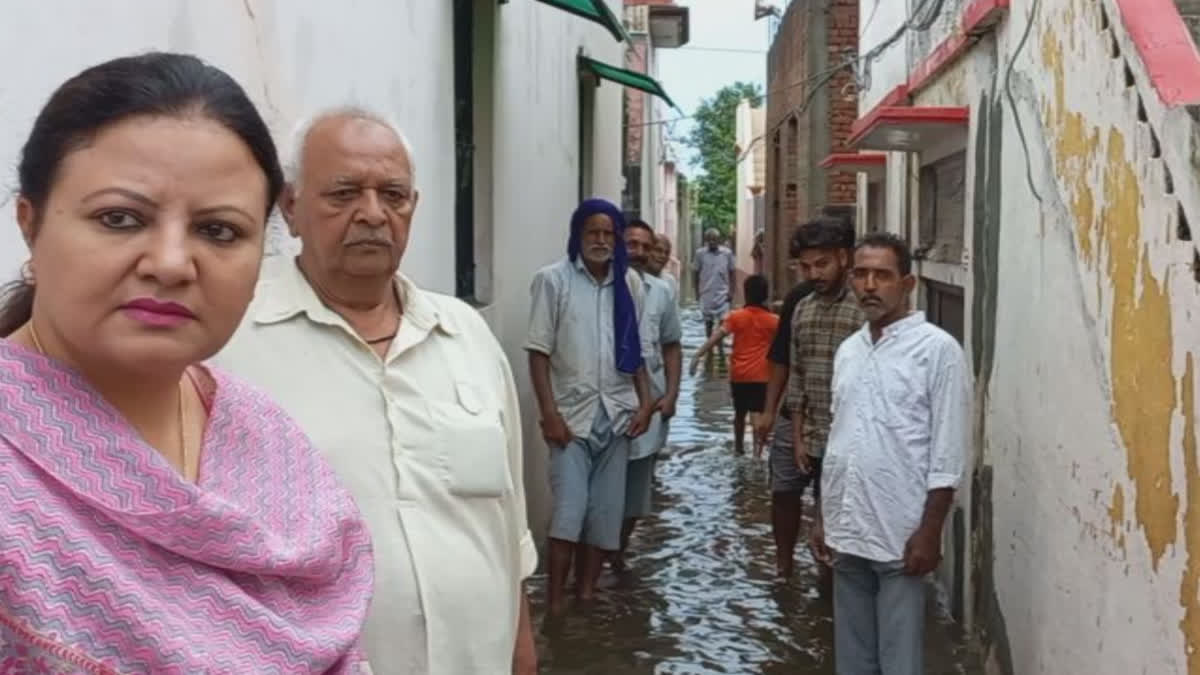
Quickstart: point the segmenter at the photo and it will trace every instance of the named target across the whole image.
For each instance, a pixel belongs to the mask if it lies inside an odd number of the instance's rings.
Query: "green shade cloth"
[[[629,42],[629,37],[625,30],[621,21],[611,11],[604,0],[539,0],[539,1],[598,23],[606,27],[616,40]]]
[[[677,108],[660,84],[655,80],[643,74],[609,65],[583,56],[578,57],[580,68],[588,70],[598,77],[646,92],[659,97],[669,104],[673,108]]]

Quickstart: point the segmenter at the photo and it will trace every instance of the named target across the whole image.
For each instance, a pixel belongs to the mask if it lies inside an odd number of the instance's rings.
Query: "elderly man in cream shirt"
[[[520,419],[513,375],[501,347],[477,312],[459,300],[422,289],[398,271],[418,200],[410,149],[400,132],[378,115],[357,108],[321,113],[297,131],[289,185],[278,204],[292,234],[301,240],[301,254],[268,261],[254,300],[236,336],[216,363],[259,385],[283,405],[330,460],[366,517],[375,548],[375,590],[363,640],[374,674],[452,675],[536,672],[536,657],[523,581],[536,567],[537,554],[526,524]]]

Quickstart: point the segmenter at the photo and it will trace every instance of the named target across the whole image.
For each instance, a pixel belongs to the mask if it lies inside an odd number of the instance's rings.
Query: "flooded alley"
[[[561,621],[540,620],[541,672],[558,675],[725,674],[833,674],[831,598],[820,590],[816,565],[804,546],[798,547],[796,576],[787,584],[775,581],[767,461],[733,455],[731,425],[732,414],[723,360],[716,358],[694,378],[684,375],[677,417],[670,428],[669,459],[659,462],[655,494],[656,516],[642,524],[631,547],[630,574],[620,581],[606,573],[607,588],[590,608],[573,607]],[[931,615],[928,632],[928,675],[977,674],[953,626]],[[690,307],[683,311],[685,362],[703,341],[703,326],[697,311]],[[534,586],[535,613],[542,617],[543,577]]]

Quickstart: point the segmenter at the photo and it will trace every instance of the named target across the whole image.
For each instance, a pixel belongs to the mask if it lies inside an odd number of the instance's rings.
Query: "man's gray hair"
[[[387,128],[395,134],[407,156],[412,176],[415,184],[415,159],[411,144],[398,125],[389,116],[359,105],[345,105],[324,109],[300,120],[294,127],[285,151],[283,168],[286,180],[291,183],[294,190],[299,191],[305,145],[313,128],[322,122],[337,118],[364,120],[377,123]]]

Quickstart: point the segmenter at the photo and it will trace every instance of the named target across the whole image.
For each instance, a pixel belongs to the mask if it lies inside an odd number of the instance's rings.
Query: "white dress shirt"
[[[969,375],[962,348],[950,334],[925,320],[923,312],[915,312],[885,328],[878,342],[872,342],[869,325],[844,340],[835,354],[832,384],[832,423],[822,471],[822,509],[826,543],[832,550],[880,562],[902,561],[906,543],[921,523],[928,491],[943,488],[957,488],[963,473],[968,438],[970,397]]]
[[[333,465],[365,516],[375,549],[375,588],[363,643],[375,674],[449,675],[510,672],[523,582],[536,568],[536,551],[526,523],[521,426],[514,380],[503,351],[478,313],[457,299],[421,290],[401,275],[395,280],[404,316],[383,360],[342,319],[319,300],[291,258],[269,261],[245,321],[215,362],[267,390],[296,420]]]
[[[602,405],[616,434],[625,433],[638,406],[634,376],[617,371],[615,360],[612,266],[604,280],[597,281],[587,270],[581,257],[574,262],[565,258],[538,271],[531,284],[530,326],[525,349],[548,355],[550,359],[552,390],[559,411],[573,435],[580,438],[590,438],[593,423]],[[643,312],[644,294],[643,281],[634,270],[628,269],[626,279],[639,319]]]

